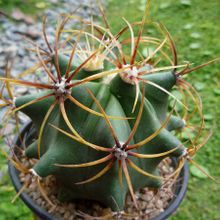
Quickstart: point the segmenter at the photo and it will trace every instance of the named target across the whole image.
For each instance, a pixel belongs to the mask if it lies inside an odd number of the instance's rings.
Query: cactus
[[[37,47],[35,51],[39,59],[38,65],[25,72],[30,73],[42,67],[50,80],[44,83],[27,81],[20,79],[11,79],[8,73],[5,78],[0,78],[5,84],[10,96],[7,100],[1,96],[2,100],[6,103],[1,106],[12,106],[11,113],[23,112],[30,117],[37,131],[37,139],[25,151],[25,156],[39,160],[29,171],[40,179],[54,174],[60,184],[58,196],[61,201],[67,201],[75,199],[86,199],[99,201],[115,210],[119,207],[123,211],[127,192],[130,192],[133,202],[137,206],[134,191],[146,186],[156,188],[160,187],[162,178],[157,169],[158,164],[167,156],[178,158],[179,164],[175,171],[170,177],[177,175],[186,160],[195,162],[191,158],[204,143],[199,143],[198,140],[204,125],[200,100],[192,86],[182,79],[182,75],[186,74],[215,61],[214,60],[197,67],[189,68],[189,64],[178,65],[175,45],[169,33],[162,25],[158,25],[165,38],[161,40],[143,35],[147,9],[141,23],[131,24],[125,19],[126,26],[115,36],[108,28],[97,25],[92,22],[83,22],[87,29],[92,29],[91,33],[87,30],[65,30],[64,26],[70,17],[64,18],[57,28],[54,48],[49,44],[45,32],[45,19],[43,31],[48,50]],[[190,140],[190,143],[183,143],[179,135],[188,123],[187,118],[191,113],[190,119],[197,111],[201,119],[200,128],[194,140]],[[13,98],[9,85],[13,84],[37,88],[42,91],[20,97]],[[76,40],[72,43],[71,52],[63,50],[61,40],[62,32],[68,32],[70,40],[72,35],[76,35]],[[145,42],[156,46],[155,51],[144,59],[139,54],[139,50]],[[178,89],[190,98],[196,109],[192,111],[188,103],[183,99],[179,99],[171,92]],[[171,63],[163,67],[157,67],[155,56],[159,54]],[[80,46],[80,41],[87,41],[85,49]],[[131,48],[128,53],[122,49],[129,46]],[[171,50],[172,60],[167,54],[167,50]],[[138,32],[135,36],[134,27],[138,27]],[[124,39],[128,31],[131,37]],[[176,106],[181,107],[177,113]],[[171,108],[170,103],[174,100]]]

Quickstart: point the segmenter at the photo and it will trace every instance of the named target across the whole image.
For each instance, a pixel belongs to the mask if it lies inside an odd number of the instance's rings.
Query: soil
[[[156,190],[155,189],[143,188],[139,190],[139,191],[135,193],[137,200],[138,206],[138,210],[135,208],[133,203],[129,194],[127,195],[126,202],[126,206],[124,211],[112,212],[110,208],[103,207],[102,205],[96,202],[90,201],[77,201],[69,203],[62,203],[56,198],[57,192],[58,187],[54,176],[49,176],[41,180],[39,186],[39,180],[31,174],[26,174],[20,173],[20,178],[21,182],[27,186],[25,191],[38,205],[42,207],[50,213],[54,214],[58,219],[65,220],[79,220],[83,219],[88,220],[102,219],[105,220],[112,219],[135,220],[149,220],[153,218],[158,215],[165,210],[174,196],[175,186],[176,181],[172,178],[168,180],[162,182],[162,187]],[[174,170],[171,159],[166,157],[159,165],[159,169],[162,176],[165,177],[169,176]],[[24,166],[30,168],[38,161],[32,159],[22,158],[21,160]]]

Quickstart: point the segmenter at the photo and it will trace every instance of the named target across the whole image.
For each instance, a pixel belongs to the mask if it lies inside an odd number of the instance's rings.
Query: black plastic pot
[[[178,182],[176,183],[175,196],[171,201],[169,205],[166,210],[156,217],[151,220],[165,220],[174,213],[179,206],[183,199],[185,195],[187,188],[189,173],[188,164],[185,164],[182,170],[181,169],[180,175],[178,179]],[[58,220],[58,219],[46,211],[35,203],[26,193],[22,193],[20,196],[21,198],[27,206],[31,209],[33,213],[43,220]],[[19,174],[19,173],[13,165],[9,162],[9,173],[13,184],[17,192],[21,189],[22,185],[20,181]],[[32,123],[27,123],[29,124],[25,125],[21,132],[21,137],[25,137],[26,142],[26,146],[29,146],[28,145],[35,136],[35,131],[32,125]],[[16,137],[14,142],[17,146],[21,146],[21,143],[20,138]],[[174,158],[173,162],[174,162],[175,165],[177,163]]]

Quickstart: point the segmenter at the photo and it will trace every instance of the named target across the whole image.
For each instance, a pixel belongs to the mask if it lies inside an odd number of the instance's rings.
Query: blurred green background
[[[202,0],[156,0],[152,1],[151,16],[154,20],[162,22],[166,26],[173,37],[177,47],[179,62],[184,61],[190,61],[198,65],[214,58],[220,56],[220,0],[214,0],[210,1]],[[206,145],[201,150],[195,158],[197,162],[207,169],[210,174],[218,178],[220,177],[220,126],[218,122],[220,121],[220,63],[216,63],[187,76],[187,80],[193,84],[197,89],[202,97],[204,108],[204,112],[207,125],[212,129],[214,134]],[[177,212],[176,215],[170,218],[172,220],[220,220],[220,186],[216,183],[192,170],[191,177],[189,183],[187,195]],[[18,200],[13,204],[9,203],[15,194],[7,174],[7,161],[0,155],[0,220],[18,219],[21,220],[33,219],[32,215],[22,202]],[[118,30],[124,22],[119,20],[118,16],[127,18],[130,22],[140,20],[144,11],[145,0],[129,0],[125,1],[115,0],[107,0],[108,4],[106,12],[110,23],[114,30]],[[0,0],[0,10],[9,13],[15,7],[20,8],[24,13],[35,14],[49,7],[53,7],[53,4],[45,1],[40,1],[34,0],[30,1],[8,0]],[[3,145],[2,140],[0,144]]]

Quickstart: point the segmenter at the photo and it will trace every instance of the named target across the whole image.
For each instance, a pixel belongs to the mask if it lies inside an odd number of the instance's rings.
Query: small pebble
[[[159,199],[158,199],[155,204],[155,205],[158,209],[162,209],[163,207],[163,201]]]
[[[140,197],[141,199],[147,202],[151,201],[154,196],[154,193],[151,191],[150,190],[147,194],[145,191],[145,194],[141,194]]]

